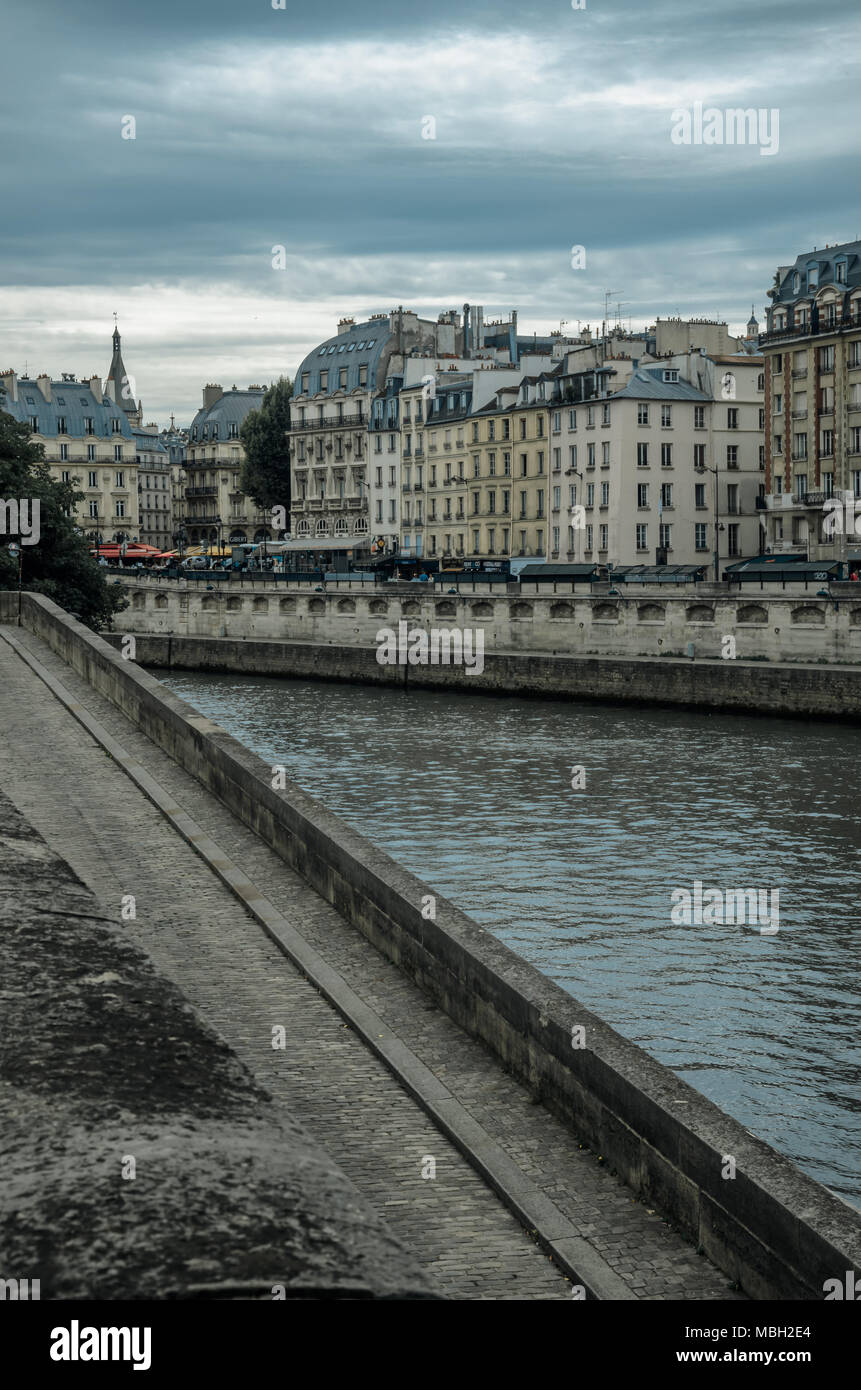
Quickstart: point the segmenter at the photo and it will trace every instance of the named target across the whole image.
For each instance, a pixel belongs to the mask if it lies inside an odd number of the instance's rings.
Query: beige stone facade
[[[772,302],[761,346],[766,366],[766,469],[767,545],[773,553],[808,554],[811,559],[844,558],[861,548],[861,538],[855,530],[855,513],[861,509],[861,243],[853,242],[805,253],[792,265],[779,267],[770,295]],[[842,503],[840,528],[833,527],[834,501]]]
[[[203,405],[190,425],[185,466],[184,507],[181,518],[187,544],[224,544],[276,538],[270,513],[262,511],[240,488],[239,475],[245,457],[240,437],[242,423],[251,410],[260,410],[265,392],[262,386],[250,386],[244,391],[233,388],[225,393],[219,384],[208,384],[203,391]]]

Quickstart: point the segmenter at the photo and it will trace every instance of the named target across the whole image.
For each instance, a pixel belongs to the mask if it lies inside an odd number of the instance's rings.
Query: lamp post
[[[719,536],[720,528],[718,506],[718,468],[701,465],[694,470],[698,473],[710,472],[713,476],[714,482],[714,529],[715,533],[714,548],[714,582],[719,583]]]
[[[583,528],[573,525],[571,529],[574,531],[574,563],[578,563],[579,544],[578,537],[578,533]],[[576,476],[582,484],[583,479],[583,475],[579,470],[572,468],[566,469],[566,476]],[[573,504],[571,508],[572,520],[574,519],[574,506],[578,505],[582,507],[583,503],[578,504]]]
[[[8,549],[13,558],[17,560],[17,582],[18,602],[17,607],[18,611],[17,620],[17,625],[21,627],[21,605],[22,583],[22,570],[23,548],[21,544],[14,542],[9,544]]]

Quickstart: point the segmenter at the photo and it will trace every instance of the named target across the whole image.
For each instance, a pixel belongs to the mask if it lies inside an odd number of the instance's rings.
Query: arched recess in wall
[[[766,624],[768,620],[767,610],[762,605],[754,604],[746,604],[738,606],[736,614],[736,620],[737,624],[755,624],[759,625]]]
[[[615,622],[619,620],[619,610],[618,605],[611,603],[599,603],[594,606],[592,613],[593,621],[610,622]]]
[[[825,610],[820,606],[809,604],[804,604],[793,608],[791,612],[791,623],[812,626],[822,626],[825,622]]]
[[[637,614],[639,622],[658,622],[663,623],[665,620],[665,609],[664,605],[656,603],[647,602],[639,604]]]

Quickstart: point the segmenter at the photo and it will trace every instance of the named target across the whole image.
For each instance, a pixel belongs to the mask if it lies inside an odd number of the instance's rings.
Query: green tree
[[[29,430],[1,408],[6,395],[0,389],[0,499],[39,503],[39,525],[38,542],[21,547],[23,589],[45,595],[95,631],[108,626],[114,614],[128,606],[120,586],[108,583],[104,573],[92,557],[88,540],[76,529],[74,517],[76,504],[85,496],[73,484],[55,480],[44,458],[43,446],[31,442]],[[0,536],[0,589],[16,589],[18,581],[18,560],[7,548],[13,536]],[[4,521],[7,514],[3,508],[0,516]]]
[[[269,511],[276,507],[283,507],[287,518],[290,512],[290,474],[287,431],[290,425],[290,402],[293,392],[293,382],[288,378],[282,377],[265,391],[260,409],[249,413],[242,424],[240,436],[245,452],[245,459],[240,474],[240,487],[262,510]]]

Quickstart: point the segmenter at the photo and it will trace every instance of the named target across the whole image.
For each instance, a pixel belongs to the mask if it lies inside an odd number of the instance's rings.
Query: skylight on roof
[[[355,350],[356,345],[355,343],[351,343],[348,347],[346,351],[351,352]]]

